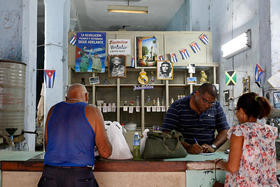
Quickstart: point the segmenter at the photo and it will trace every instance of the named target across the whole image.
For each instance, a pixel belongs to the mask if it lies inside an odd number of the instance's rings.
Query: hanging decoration
[[[261,88],[261,77],[264,72],[264,71],[259,64],[256,64],[255,71],[255,82],[259,88],[260,86]]]
[[[192,42],[190,45],[190,46],[194,53],[198,53],[200,50],[200,48],[196,42]]]
[[[178,61],[175,53],[170,53],[170,60],[172,63],[176,63]]]
[[[55,79],[55,70],[44,70],[44,77],[46,88],[53,88]]]
[[[71,39],[70,41],[69,41],[72,46],[75,46],[77,41],[77,35],[75,33],[74,35]]]
[[[189,73],[195,73],[195,64],[190,64],[187,66],[188,72]]]
[[[232,86],[236,85],[236,71],[226,71],[225,74],[225,81],[227,86],[234,85]]]
[[[199,38],[202,42],[203,43],[206,45],[207,45],[209,41],[207,37],[203,32],[199,37]]]
[[[163,55],[159,55],[158,58],[159,61],[164,61],[165,59]]]
[[[183,60],[185,60],[189,58],[190,56],[187,50],[188,49],[183,49],[179,51],[181,55]]]

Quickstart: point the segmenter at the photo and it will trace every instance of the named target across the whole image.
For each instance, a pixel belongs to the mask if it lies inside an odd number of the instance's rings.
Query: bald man
[[[112,148],[105,131],[103,117],[100,111],[96,108],[87,104],[88,102],[88,93],[84,85],[80,84],[74,84],[69,87],[65,102],[61,102],[55,105],[49,110],[45,127],[45,144],[46,152],[44,160],[44,168],[42,176],[38,184],[39,187],[54,186],[74,187],[85,186],[93,187],[98,186],[93,174],[92,169],[94,165],[94,148],[95,144],[101,157],[107,158],[112,154]]]

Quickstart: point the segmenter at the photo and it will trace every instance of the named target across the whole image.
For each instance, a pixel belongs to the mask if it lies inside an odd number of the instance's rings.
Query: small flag
[[[160,61],[164,61],[165,59],[163,55],[159,55],[161,56],[158,56],[158,60]]]
[[[227,86],[234,85],[236,85],[236,71],[228,71],[226,72],[225,73],[225,81]]]
[[[198,53],[200,50],[200,49],[197,43],[196,42],[192,42],[190,45],[190,46],[194,53]]]
[[[170,53],[170,60],[172,63],[176,63],[177,62],[177,58],[175,53]]]
[[[206,35],[202,33],[199,37],[200,40],[206,45],[207,45],[209,41],[208,40],[207,36]]]
[[[74,36],[71,38],[70,43],[71,45],[75,46],[76,44],[77,39],[77,35],[75,33]]]
[[[182,49],[184,50],[180,50],[180,54],[181,54],[183,60],[185,60],[189,58],[190,56],[187,50],[188,49]]]
[[[132,57],[131,60],[131,67],[135,67],[135,57]]]
[[[44,70],[44,76],[46,88],[53,88],[55,79],[55,70]]]
[[[261,76],[264,72],[264,71],[260,66],[259,64],[256,64],[255,71],[255,82],[258,86],[259,87],[260,87],[261,81]]]

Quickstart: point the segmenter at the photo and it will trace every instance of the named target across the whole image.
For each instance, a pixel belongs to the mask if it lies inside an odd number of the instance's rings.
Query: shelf
[[[188,84],[169,84],[170,87],[179,87],[190,86]]]
[[[142,68],[137,69],[133,68],[127,68],[127,77],[123,78],[109,79],[107,73],[102,73],[80,72],[74,73],[72,70],[71,82],[80,82],[83,77],[86,82],[86,86],[89,91],[92,103],[96,104],[97,100],[103,100],[107,103],[115,103],[116,108],[116,112],[103,112],[103,106],[97,106],[106,117],[107,120],[115,120],[121,123],[134,122],[141,125],[136,128],[143,130],[148,127],[146,125],[155,123],[159,124],[163,123],[164,116],[170,105],[171,100],[176,98],[181,95],[188,95],[196,90],[201,85],[199,82],[195,84],[186,84],[186,77],[189,75],[187,67],[174,67],[174,74],[176,74],[173,80],[157,80],[155,71],[157,70],[153,68],[144,68],[148,76],[153,75],[149,72],[154,72],[155,80],[154,82],[146,85],[142,85],[137,82],[138,74]],[[200,70],[207,69],[208,80],[213,83],[216,83],[216,69],[217,65],[209,64],[202,67],[200,63],[196,68],[196,74],[191,74],[196,76],[198,80],[200,79],[199,74]],[[151,96],[151,102],[159,97],[161,106],[147,106],[146,103],[147,96]],[[99,76],[100,84],[95,84],[93,85],[88,82],[89,77],[94,76]],[[136,104],[136,96],[138,96],[140,105],[137,106],[133,105],[129,105],[130,102]],[[127,105],[124,106],[124,101],[127,101]],[[167,105],[162,106],[162,103],[166,103]],[[124,107],[126,107],[125,112]]]

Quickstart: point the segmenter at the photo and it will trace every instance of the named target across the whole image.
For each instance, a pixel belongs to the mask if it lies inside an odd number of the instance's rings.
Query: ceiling
[[[186,0],[128,0],[107,0],[70,0],[71,5],[70,22],[70,29],[74,31],[116,31],[122,29],[130,31],[142,31],[146,30],[155,31],[166,30],[167,25],[171,19],[176,13],[185,1]],[[107,5],[128,5],[128,2],[130,6],[148,6],[149,14],[131,14],[111,13],[107,12]],[[44,41],[44,0],[38,0],[38,42]]]

